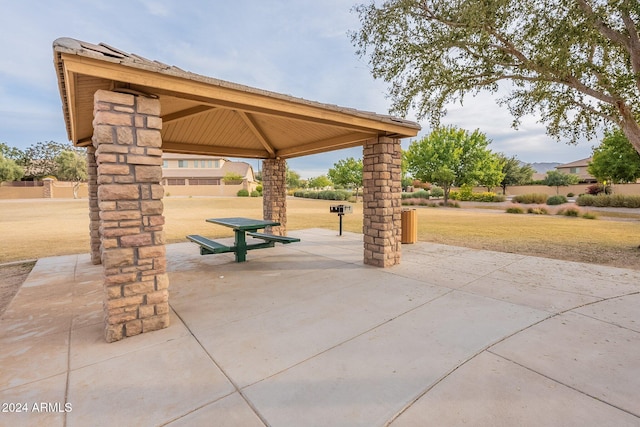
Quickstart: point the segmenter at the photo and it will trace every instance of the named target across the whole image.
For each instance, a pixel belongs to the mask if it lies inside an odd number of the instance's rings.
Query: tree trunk
[[[636,151],[640,154],[640,125],[635,119],[632,111],[624,104],[619,104],[618,108],[622,116],[622,120],[621,127],[623,132]]]

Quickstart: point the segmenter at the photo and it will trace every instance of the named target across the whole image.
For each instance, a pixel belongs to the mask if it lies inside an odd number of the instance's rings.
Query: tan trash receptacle
[[[417,214],[416,209],[403,209],[401,216],[401,226],[402,230],[401,237],[401,243],[406,244],[411,244],[417,242]]]

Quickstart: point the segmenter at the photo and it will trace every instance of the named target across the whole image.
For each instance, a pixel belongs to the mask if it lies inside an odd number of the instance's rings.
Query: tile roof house
[[[236,161],[231,161],[223,157],[185,154],[164,153],[162,157],[163,161],[161,182],[171,194],[190,195],[203,195],[208,194],[232,196],[237,194],[238,189],[245,189],[250,192],[254,190],[257,184],[252,166],[246,162]],[[178,186],[220,186],[220,188],[207,190],[203,189],[179,189]],[[238,175],[243,178],[238,181],[224,180],[231,175]]]
[[[587,158],[564,164],[556,166],[556,170],[563,173],[569,174],[573,174],[578,176],[581,183],[596,183],[597,179],[587,172],[587,168],[592,159],[591,157]]]

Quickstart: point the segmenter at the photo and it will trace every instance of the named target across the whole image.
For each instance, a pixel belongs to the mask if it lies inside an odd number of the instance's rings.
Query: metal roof
[[[288,158],[362,145],[365,140],[382,136],[401,138],[416,136],[421,126],[414,122],[390,116],[316,102],[250,87],[196,74],[133,54],[127,53],[102,43],[98,45],[68,38],[59,38],[53,44],[54,56],[68,137],[77,146],[90,145],[93,132],[93,95],[100,89],[157,97],[161,103],[163,151],[168,152],[251,158]]]

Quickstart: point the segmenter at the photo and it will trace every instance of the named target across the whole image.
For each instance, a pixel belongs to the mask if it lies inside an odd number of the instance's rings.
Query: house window
[[[576,174],[580,172],[580,168],[578,167],[574,167],[570,168],[570,173],[572,174]]]
[[[169,164],[168,160],[163,160],[163,166],[161,167],[166,168],[170,167],[168,166]]]
[[[207,163],[207,167],[209,168],[213,168],[213,162],[212,160],[208,160]]]
[[[167,181],[167,185],[185,185],[185,179],[172,178],[168,178]]]
[[[179,160],[178,163],[178,167],[181,168],[187,168],[188,166],[187,161],[185,160]]]
[[[189,180],[189,185],[220,185],[220,179],[211,179],[199,178],[197,179],[193,178]]]
[[[196,159],[194,162],[194,168],[198,168],[199,167],[199,163]]]
[[[214,160],[209,162],[213,163],[212,164],[212,167],[217,169],[220,168],[220,160]]]

